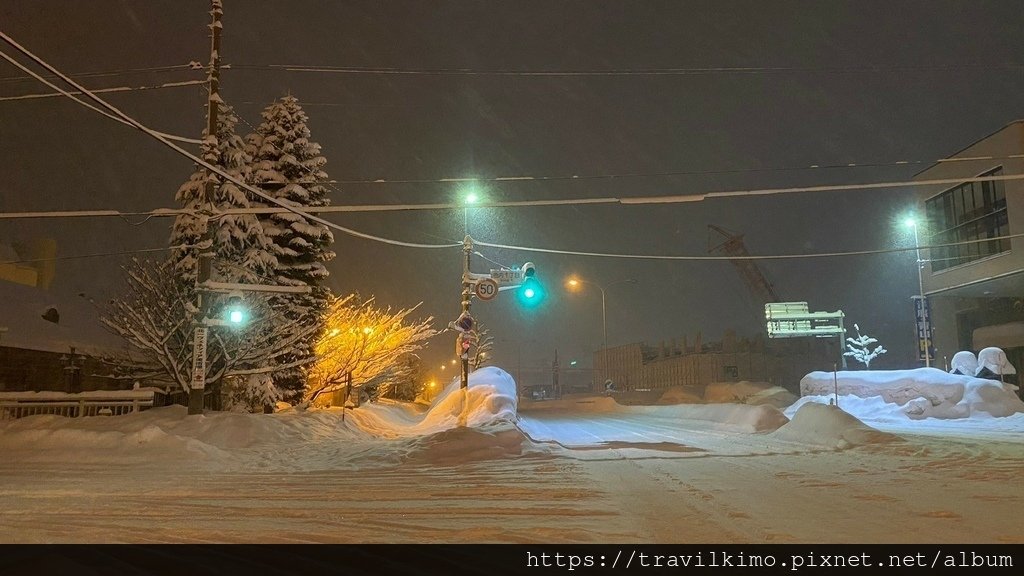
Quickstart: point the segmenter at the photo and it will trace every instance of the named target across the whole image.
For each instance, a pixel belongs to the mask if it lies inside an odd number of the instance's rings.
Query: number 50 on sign
[[[498,293],[498,285],[494,280],[487,278],[478,281],[475,286],[474,291],[475,295],[481,300],[486,301],[493,299]]]

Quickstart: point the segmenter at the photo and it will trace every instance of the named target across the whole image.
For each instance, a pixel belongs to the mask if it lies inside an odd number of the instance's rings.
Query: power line
[[[689,261],[771,260],[800,259],[875,255],[922,250],[929,250],[1014,239],[1024,237],[1024,232],[1005,236],[933,245],[870,250],[818,253],[730,256],[630,254],[578,251],[499,244],[473,239],[474,245],[508,250],[566,255],[623,259]],[[19,264],[48,261],[78,259],[163,251],[182,248],[200,247],[200,245],[182,244],[173,246],[125,251],[6,261],[1,261],[0,265],[7,264]],[[272,279],[230,262],[222,262],[268,280]],[[473,253],[495,264],[507,268],[507,266],[486,257],[478,251]],[[958,258],[925,259],[929,262]]]
[[[162,134],[147,127],[77,83],[0,31],[0,37],[20,52],[59,77],[64,81],[78,90],[125,121],[182,155],[248,191],[309,220],[317,222],[350,235],[394,245],[421,248],[443,248],[460,247],[461,243],[438,245],[419,244],[399,241],[368,234],[340,226],[306,212],[261,191],[231,175],[210,163],[175,144]]]
[[[204,80],[189,80],[191,81],[174,82],[151,86],[123,87],[117,87],[91,90],[94,93],[102,93],[125,92],[142,91],[169,88],[185,87],[194,85],[205,84]],[[0,97],[0,101],[13,101],[57,97],[67,95],[63,92],[54,92],[50,93],[43,93],[29,94],[14,96]],[[72,91],[68,94],[81,95],[81,92]]]
[[[1024,174],[1008,174],[962,178],[812,186],[701,192],[691,194],[629,197],[606,197],[540,200],[479,202],[473,206],[480,208],[506,208],[593,205],[600,204],[634,205],[691,203],[713,198],[743,197],[792,193],[841,191],[868,189],[953,185],[975,182],[1024,180]],[[146,212],[121,212],[114,210],[55,211],[45,212],[14,212],[0,213],[0,219],[56,218],[61,217],[83,217],[174,216],[192,212],[188,210],[161,208]],[[441,203],[374,205],[325,206],[312,208],[315,213],[348,213],[447,210],[464,209],[466,205],[462,203]],[[269,214],[295,210],[291,207],[275,201],[281,207],[232,208],[218,212],[217,215],[242,214]],[[247,191],[253,187],[246,185]],[[261,191],[260,196],[267,197]]]
[[[996,237],[943,244],[885,249],[840,252],[795,254],[728,256],[712,256],[702,255],[698,256],[676,255],[626,254],[577,251],[500,244],[487,242],[473,239],[474,245],[519,251],[581,256],[626,259],[655,260],[698,261],[733,260],[771,260],[874,255],[951,247],[1013,239],[1024,237],[1024,233]]]
[[[947,158],[932,160],[903,160],[887,162],[828,164],[812,164],[804,166],[701,170],[692,170],[566,175],[523,175],[517,176],[442,178],[426,179],[365,179],[333,180],[329,183],[360,185],[365,184],[433,184],[487,182],[497,183],[523,181],[568,181],[689,176],[794,171],[808,171],[834,169],[892,167],[915,165],[926,165],[985,160],[1007,160],[1024,158],[1024,154],[1013,154],[1002,156],[985,156],[958,158]]]
[[[27,56],[111,111],[125,121],[176,151],[224,178],[265,199],[291,212],[351,235],[395,245],[423,248],[442,248],[461,247],[460,243],[433,245],[408,243],[375,236],[342,227],[289,205],[245,183],[174,144],[161,134],[148,128],[78,84],[17,43],[1,31],[0,37]],[[830,186],[821,186],[715,192],[691,195],[608,199],[589,199],[590,202],[614,200],[624,204],[675,203],[701,200],[711,197],[831,190],[839,190],[962,183],[968,181],[1010,180],[1024,178],[1024,174],[963,179],[953,179]],[[916,250],[922,247],[866,251],[768,256],[731,257],[727,256],[669,256],[601,253],[559,250],[479,242],[479,245],[495,248],[585,256],[670,260],[715,260],[802,258],[875,254]],[[925,247],[934,248],[1013,238],[1024,234],[1018,234],[1004,237]],[[579,199],[542,202],[548,205],[552,203],[580,203]],[[88,105],[69,94],[64,94],[84,105]],[[232,212],[240,213],[249,211],[244,209]],[[315,211],[328,211],[326,207]],[[491,203],[497,205],[514,203]]]
[[[67,76],[74,78],[87,78],[116,76],[142,73],[161,72],[181,70],[204,70],[202,64],[196,62],[192,62],[185,64],[123,69],[108,71],[99,71],[76,73],[71,73]],[[22,81],[34,79],[32,75],[18,76],[4,77],[0,78],[0,82],[7,82]],[[55,75],[50,75],[50,78],[59,78]]]
[[[9,62],[38,80],[48,86],[78,103],[104,116],[126,125],[135,127],[131,123],[110,114],[77,98],[72,94],[68,92],[37,74],[1,50],[0,51],[0,56]],[[167,139],[196,144],[201,144],[200,140],[186,138],[159,132],[156,134],[159,134]],[[0,31],[0,36],[10,43],[14,42]],[[84,89],[75,85],[81,90],[80,94],[89,92]],[[14,43],[15,47],[20,49],[20,46]]]
[[[506,76],[561,77],[668,76],[737,74],[743,75],[762,74],[828,73],[892,73],[977,70],[998,71],[1023,69],[1024,64],[1011,63],[1001,64],[982,63],[891,66],[823,67],[730,67],[726,66],[710,67],[632,68],[595,69],[531,70],[458,68],[416,68],[300,65],[276,64],[256,64],[239,63],[225,66],[224,69],[253,70],[264,70],[311,73],[425,76]]]
[[[59,256],[44,258],[25,259],[6,261],[0,261],[0,265],[11,265],[32,263],[54,261],[92,258],[114,256],[118,256],[141,253],[147,253],[165,251],[182,248],[198,247],[194,245],[183,244],[158,248],[150,248],[125,251]]]

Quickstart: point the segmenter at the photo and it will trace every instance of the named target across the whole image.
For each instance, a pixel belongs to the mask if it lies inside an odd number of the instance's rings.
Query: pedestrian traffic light
[[[534,307],[540,304],[544,298],[545,292],[543,286],[535,276],[536,270],[535,265],[531,262],[527,262],[523,267],[523,279],[517,294],[521,304],[526,307]]]
[[[242,294],[239,292],[233,292],[228,296],[228,300],[224,314],[230,326],[241,326],[247,321],[248,315],[248,311],[244,303]]]

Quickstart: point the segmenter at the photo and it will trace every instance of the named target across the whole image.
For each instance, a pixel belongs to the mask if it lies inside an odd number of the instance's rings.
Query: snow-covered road
[[[425,410],[406,405],[373,404],[353,411],[323,410],[262,415],[219,413],[188,417],[182,407],[161,408],[127,416],[86,418],[35,416],[0,424],[0,542],[226,542],[583,543],[944,542],[975,543],[1024,542],[1019,520],[1024,513],[1024,414],[943,421],[898,419],[889,410],[859,413],[871,428],[847,411],[813,402],[785,415],[776,408],[733,403],[622,407],[608,398],[591,398],[514,412],[514,399],[484,385],[464,404],[452,394]],[[857,413],[859,400],[840,396],[840,406]],[[456,426],[462,412],[470,426]]]

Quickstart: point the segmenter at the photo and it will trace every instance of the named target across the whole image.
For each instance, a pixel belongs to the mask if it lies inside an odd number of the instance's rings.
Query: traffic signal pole
[[[473,284],[470,272],[471,257],[473,246],[472,238],[467,234],[464,239],[463,245],[464,259],[464,265],[462,279],[462,299],[461,303],[462,313],[461,317],[471,318],[470,312]],[[466,390],[468,386],[469,362],[469,331],[457,334],[457,349],[460,355],[461,365],[461,379],[460,386],[462,390]]]
[[[472,346],[475,323],[470,313],[472,297],[476,296],[483,301],[490,301],[501,291],[514,288],[527,287],[527,299],[536,302],[543,298],[543,292],[534,278],[535,268],[534,263],[528,262],[519,269],[514,270],[506,268],[498,270],[491,269],[489,274],[475,273],[471,272],[471,256],[473,252],[473,239],[467,234],[463,241],[463,263],[461,301],[461,315],[454,321],[449,323],[449,329],[455,330],[458,334],[456,338],[456,354],[461,361],[461,375],[460,388],[464,393],[468,388],[469,362],[469,353]]]

